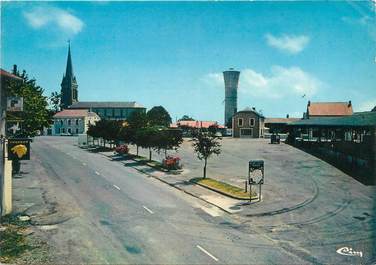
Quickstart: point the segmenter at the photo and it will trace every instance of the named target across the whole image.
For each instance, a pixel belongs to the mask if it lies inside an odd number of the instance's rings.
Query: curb
[[[218,190],[213,188],[199,183],[196,183],[192,182],[196,185],[198,185],[202,187],[206,188],[210,190],[221,194],[227,197],[229,197],[233,199],[245,201],[249,201],[249,198],[242,198],[231,195]],[[254,200],[258,199],[258,196],[254,196],[253,195],[252,200]]]
[[[198,196],[181,188],[166,181],[156,176],[144,171],[143,170],[136,167],[131,167],[134,169],[148,176],[158,180],[172,187],[189,195],[216,207],[225,212],[229,214],[233,214],[233,213],[217,205]],[[108,156],[100,152],[98,152],[102,155],[108,158],[110,158],[110,156]],[[206,187],[201,185],[197,185],[207,189],[209,188]],[[220,192],[214,191],[216,190],[209,189],[211,191],[219,193]],[[138,162],[136,160],[132,159],[131,160]],[[192,184],[195,185],[197,184]],[[224,195],[226,194],[221,194]]]

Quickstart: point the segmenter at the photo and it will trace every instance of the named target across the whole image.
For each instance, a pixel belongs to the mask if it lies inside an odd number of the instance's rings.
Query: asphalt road
[[[141,264],[333,264],[367,264],[370,260],[374,237],[372,223],[374,223],[373,212],[369,211],[369,203],[357,210],[368,214],[355,216],[364,220],[355,219],[351,216],[340,214],[343,207],[335,215],[325,216],[316,222],[293,224],[293,220],[300,212],[289,214],[290,222],[284,221],[272,226],[269,221],[263,224],[263,218],[273,218],[273,216],[249,216],[249,223],[232,215],[228,215],[218,209],[139,172],[101,155],[83,150],[74,145],[76,138],[66,137],[38,137],[32,145],[32,160],[35,165],[32,173],[47,175],[46,182],[51,182],[47,192],[56,195],[56,203],[62,211],[70,212],[70,218],[59,225],[58,232],[51,236],[65,257],[62,263]],[[363,257],[338,255],[334,250],[345,246],[364,251]],[[326,208],[324,200],[316,209]],[[319,225],[321,220],[326,220],[323,225]],[[344,229],[343,220],[348,220]],[[336,203],[343,205],[342,200]],[[275,216],[273,220],[281,220]],[[332,205],[333,201],[326,204]]]
[[[111,161],[100,155],[91,153],[71,145],[70,140],[62,138],[58,139],[41,137],[36,139],[32,147],[35,158],[39,160],[51,180],[55,181],[55,190],[60,194],[67,193],[71,201],[71,207],[77,207],[77,213],[67,226],[60,224],[60,230],[59,241],[74,245],[72,256],[82,255],[81,261],[90,263],[169,264],[304,264],[309,262],[279,246],[274,240],[269,240],[255,231],[243,232],[231,217],[212,206],[161,183],[117,162]]]

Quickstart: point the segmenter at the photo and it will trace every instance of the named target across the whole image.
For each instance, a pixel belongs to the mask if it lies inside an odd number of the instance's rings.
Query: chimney
[[[286,116],[287,120],[289,118],[289,114],[287,114]]]
[[[348,103],[348,107],[351,107],[352,104],[351,99]]]
[[[310,106],[311,102],[309,100],[308,102],[308,106]]]
[[[16,75],[17,73],[17,66],[15,63],[13,66],[13,74]]]

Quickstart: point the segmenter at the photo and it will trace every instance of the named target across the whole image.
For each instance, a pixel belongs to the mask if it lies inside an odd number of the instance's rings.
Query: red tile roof
[[[343,116],[352,115],[353,111],[351,101],[349,102],[312,102],[308,103],[307,109],[309,116]]]
[[[90,112],[86,109],[66,109],[57,113],[53,116],[54,118],[65,117],[82,117],[91,116],[92,112]]]
[[[194,128],[208,128],[213,125],[217,125],[219,129],[220,128],[226,128],[222,125],[219,125],[217,122],[213,121],[179,121],[175,124],[171,124],[171,126],[169,127],[175,128],[181,126],[189,127]]]
[[[22,78],[15,75],[4,70],[0,68],[0,76],[4,76],[9,77],[14,79],[18,79],[22,80]]]
[[[302,118],[266,118],[265,120],[265,124],[268,123],[274,123],[285,124],[296,121],[300,120]]]

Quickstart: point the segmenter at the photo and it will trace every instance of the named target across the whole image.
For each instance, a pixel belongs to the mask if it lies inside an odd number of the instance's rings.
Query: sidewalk
[[[231,214],[240,212],[242,210],[240,206],[245,204],[247,201],[233,199],[190,182],[189,181],[192,177],[188,176],[189,170],[185,169],[181,174],[174,174],[160,171],[151,167],[147,165],[142,164],[134,160],[114,154],[113,150],[108,152],[98,152],[113,161],[116,161],[125,165],[126,166],[131,167],[149,176],[159,180],[171,186],[197,198],[202,200],[219,208]]]

